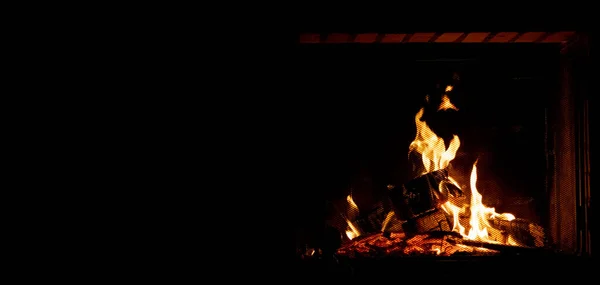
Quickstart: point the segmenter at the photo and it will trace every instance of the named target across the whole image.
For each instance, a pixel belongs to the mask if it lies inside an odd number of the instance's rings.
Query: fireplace
[[[483,268],[505,266],[509,263],[526,273],[534,272],[529,267],[533,259],[558,266],[584,263],[591,255],[591,222],[588,76],[589,38],[588,34],[571,31],[542,32],[507,32],[346,33],[302,33],[297,37],[296,58],[301,71],[296,84],[307,103],[302,135],[309,163],[296,232],[296,252],[300,268],[317,268],[347,276],[382,274],[389,268],[417,269],[425,263],[449,274],[466,263]]]

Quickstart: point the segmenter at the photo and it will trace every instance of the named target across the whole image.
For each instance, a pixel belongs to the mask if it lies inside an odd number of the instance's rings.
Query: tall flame
[[[421,108],[415,117],[416,130],[416,137],[409,147],[409,154],[414,151],[418,152],[421,155],[424,168],[423,174],[445,168],[449,165],[450,161],[454,159],[460,145],[460,141],[458,136],[454,135],[447,150],[445,148],[445,144],[444,140],[436,135],[428,126],[425,121],[421,121],[424,112],[424,108]]]
[[[493,213],[494,209],[485,207],[482,202],[482,195],[478,192],[476,187],[477,177],[477,172],[476,161],[473,166],[470,178],[470,188],[471,192],[470,209],[470,219],[469,224],[471,227],[467,236],[470,239],[479,240],[483,240],[487,239],[488,235],[487,227],[491,226],[490,225],[487,219],[489,215]]]
[[[473,240],[497,243],[497,239],[490,237],[489,229],[492,229],[489,220],[494,218],[507,220],[510,221],[515,219],[514,215],[507,213],[500,214],[495,212],[495,208],[486,207],[482,202],[483,196],[478,191],[476,186],[477,178],[477,160],[473,165],[472,171],[470,177],[470,189],[471,193],[470,206],[470,213],[469,224],[470,228],[468,234],[465,234],[465,227],[461,225],[460,219],[460,215],[463,209],[453,204],[449,201],[445,203],[442,207],[446,212],[453,215],[453,220],[454,224],[453,231],[457,231],[466,238]],[[509,244],[516,244],[509,236]]]
[[[512,220],[516,218],[512,215],[507,213],[503,214],[496,213],[494,208],[485,207],[482,202],[483,198],[476,188],[477,176],[476,161],[473,166],[470,178],[470,186],[471,196],[469,209],[470,209],[469,225],[468,232],[466,227],[461,224],[460,215],[465,214],[466,210],[448,201],[441,206],[444,211],[453,217],[453,231],[460,233],[464,238],[474,240],[489,242],[499,242],[490,236],[490,227],[489,219],[497,219]],[[450,142],[449,146],[446,150],[444,140],[436,135],[429,127],[426,122],[421,121],[425,108],[421,108],[415,117],[416,131],[416,136],[409,148],[409,154],[414,151],[421,154],[424,170],[422,174],[446,168],[454,158],[460,146],[460,141],[458,136],[454,135]],[[447,109],[459,110],[452,103],[447,94],[443,94],[438,110],[449,110]],[[459,186],[452,177],[448,177],[450,181],[457,186]],[[445,91],[452,91],[452,86],[448,85]],[[509,237],[507,242],[514,245],[514,241]]]

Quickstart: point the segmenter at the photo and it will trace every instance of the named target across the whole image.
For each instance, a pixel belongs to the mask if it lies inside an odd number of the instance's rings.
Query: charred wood
[[[414,217],[405,222],[402,226],[405,233],[410,236],[420,233],[424,233],[434,231],[452,231],[451,223],[446,216],[443,211],[438,209],[435,209],[430,211],[419,216]]]
[[[409,235],[413,235],[435,230],[440,231],[450,231],[451,227],[451,223],[443,212],[439,209],[441,205],[447,201],[450,196],[462,196],[462,191],[449,180],[447,169],[441,169],[418,177],[406,183],[400,187],[395,187],[389,190],[389,195],[393,209],[399,220],[406,221],[402,226],[403,230]]]
[[[406,183],[400,187],[392,188],[389,192],[389,196],[395,212],[400,220],[408,220],[438,208],[442,204],[448,200],[448,195],[459,196],[463,194],[456,186],[445,186],[444,189],[440,189],[440,184],[447,185],[453,185],[448,178],[448,169],[441,169],[418,177]]]
[[[389,211],[385,209],[384,204],[380,202],[369,212],[364,215],[359,216],[355,219],[354,224],[358,226],[363,232],[368,232],[373,233],[381,231],[383,222],[384,222]]]

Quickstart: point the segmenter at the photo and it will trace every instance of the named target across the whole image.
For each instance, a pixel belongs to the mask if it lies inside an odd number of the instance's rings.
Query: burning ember
[[[499,254],[498,250],[484,248],[480,247],[461,244],[460,239],[455,236],[439,234],[417,235],[408,239],[404,233],[391,233],[388,237],[380,233],[372,235],[358,238],[355,241],[350,243],[338,250],[338,254],[351,257],[368,257],[391,256],[403,256],[426,255],[442,256],[469,255],[490,255]]]
[[[415,116],[416,134],[414,141],[409,145],[409,156],[419,154],[423,169],[420,176],[400,187],[388,186],[391,201],[394,206],[392,211],[388,212],[381,224],[381,231],[386,232],[395,216],[396,222],[402,224],[403,233],[392,233],[361,236],[361,231],[351,219],[346,218],[347,228],[346,232],[349,242],[337,252],[342,255],[381,254],[397,254],[404,255],[432,253],[436,255],[450,255],[459,253],[480,254],[497,254],[497,246],[536,246],[540,247],[544,245],[544,232],[542,228],[528,221],[520,219],[509,213],[497,213],[494,209],[483,204],[483,197],[477,189],[477,160],[473,165],[469,180],[470,202],[459,203],[462,191],[456,180],[449,175],[447,169],[454,158],[460,146],[460,138],[454,134],[447,148],[444,140],[436,135],[422,118],[426,108],[421,108]],[[443,93],[438,110],[459,110],[452,103],[448,95]],[[347,201],[349,209],[357,213],[358,208],[349,194]],[[447,86],[446,93],[452,91],[452,86]]]

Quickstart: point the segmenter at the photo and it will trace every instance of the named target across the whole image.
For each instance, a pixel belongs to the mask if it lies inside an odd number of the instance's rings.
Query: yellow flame
[[[449,92],[453,90],[453,86],[452,85],[448,85],[445,90],[447,92]]]
[[[453,204],[452,202],[448,201],[442,205],[442,209],[453,216],[453,230],[459,233],[465,238],[472,240],[495,243],[499,243],[499,240],[490,236],[490,231],[492,228],[489,222],[490,219],[500,219],[510,221],[515,219],[515,216],[509,213],[496,213],[494,207],[487,207],[482,203],[483,197],[478,191],[476,186],[477,178],[477,162],[474,162],[470,178],[470,188],[471,196],[469,208],[470,209],[469,226],[469,230],[467,234],[465,228],[461,223],[459,215],[464,213],[464,209]],[[508,239],[506,243],[512,245],[520,245],[509,235]]]
[[[350,207],[350,211],[353,211],[358,212],[358,207],[354,201],[353,200],[353,199],[351,195],[348,195],[346,200],[347,200],[348,203]]]
[[[382,232],[386,230],[388,225],[392,218],[395,214],[395,212],[393,211],[389,211],[387,215],[382,224],[381,230]]]
[[[436,253],[436,255],[440,255],[441,253],[441,249],[439,245],[435,245],[433,246],[432,247],[432,251]]]
[[[352,222],[348,220],[346,220],[348,227],[348,228],[346,231],[346,233],[347,237],[351,240],[359,236],[360,236],[360,232]]]
[[[459,233],[464,236],[466,236],[466,232],[464,227],[460,224],[460,218],[461,208],[453,204],[449,201],[445,202],[447,203],[442,204],[442,209],[453,216],[453,227],[452,231],[458,232]]]
[[[421,121],[424,111],[422,107],[415,117],[416,131],[416,137],[409,147],[409,154],[414,151],[418,152],[421,155],[424,168],[423,174],[445,168],[449,165],[450,161],[454,159],[457,151],[460,146],[460,141],[458,136],[454,135],[447,150],[445,147],[444,139],[438,137],[429,127],[426,123],[427,122]]]
[[[475,162],[472,169],[470,180],[471,197],[470,206],[470,212],[471,212],[469,224],[471,227],[467,236],[470,239],[476,240],[480,240],[484,241],[488,239],[488,232],[487,228],[491,226],[489,225],[488,219],[494,212],[494,208],[488,208],[483,205],[482,200],[482,195],[478,192],[476,187],[477,177],[477,171],[476,162]]]
[[[452,110],[458,111],[458,108],[454,105],[451,102],[449,98],[446,94],[444,94],[441,99],[441,103],[439,107],[438,106],[438,111],[443,110],[454,109]]]
[[[512,214],[508,213],[493,213],[490,218],[493,219],[499,219],[509,221],[511,221],[517,218]]]
[[[355,238],[355,237],[354,233],[350,230],[346,230],[346,234],[349,240],[351,240]]]
[[[346,233],[347,237],[351,240],[361,235],[361,233],[359,229],[353,224],[353,222],[348,219],[346,219],[347,226]],[[353,218],[357,215],[359,210],[351,195],[348,195],[346,201],[347,199],[348,205],[348,216],[352,217]]]
[[[519,246],[522,244],[515,240],[514,239],[510,234],[507,239],[507,243],[506,244],[515,246]]]

